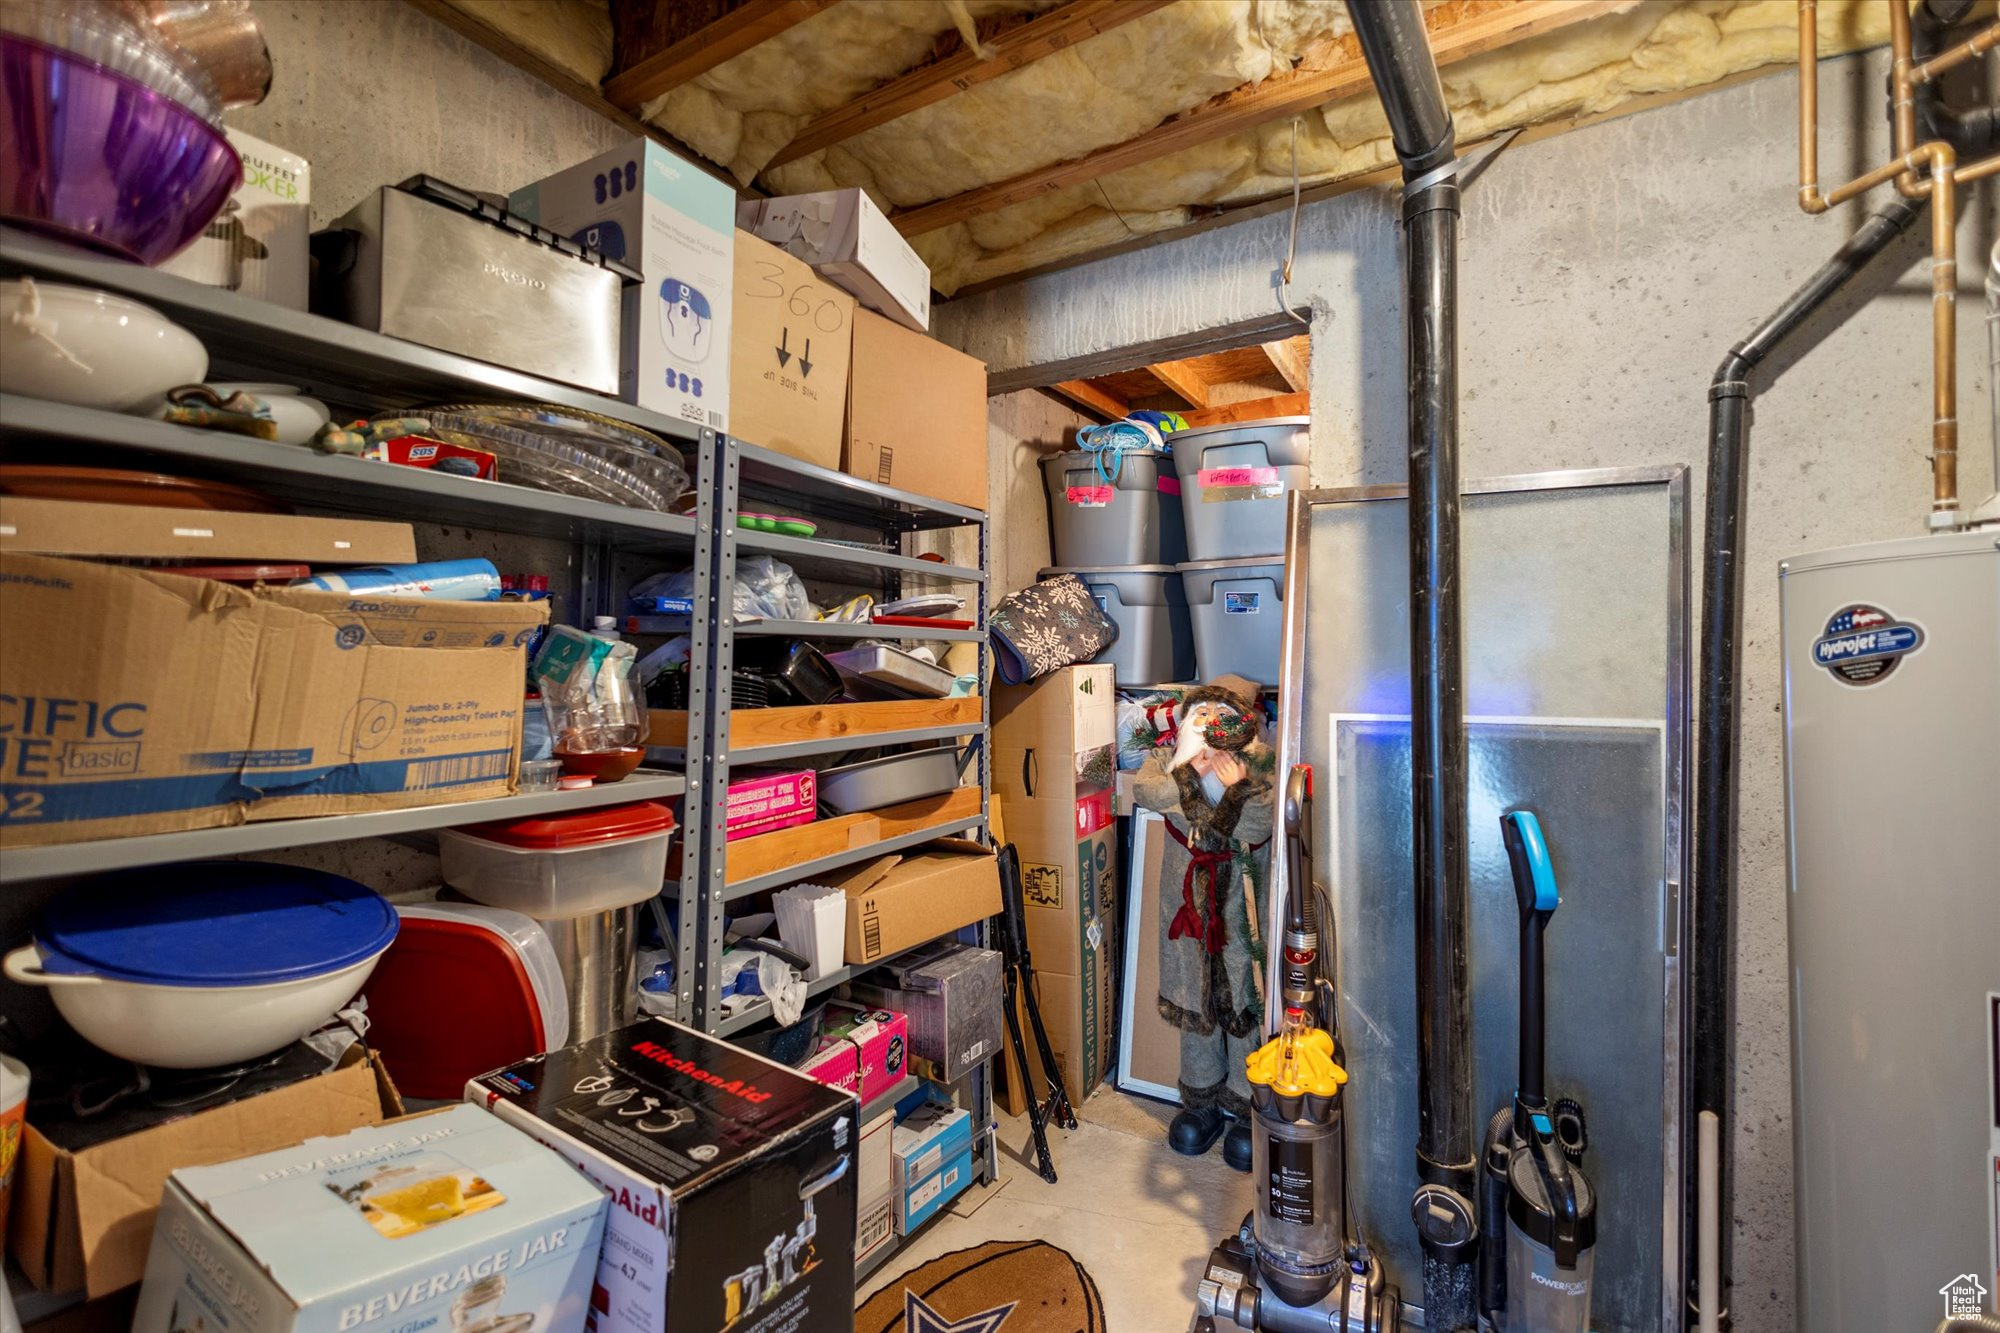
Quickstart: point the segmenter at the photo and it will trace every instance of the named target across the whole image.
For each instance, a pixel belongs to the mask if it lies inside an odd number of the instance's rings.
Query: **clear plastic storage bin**
[[[439,834],[443,878],[452,887],[475,901],[542,920],[581,917],[636,904],[656,895],[662,888],[675,819],[669,807],[655,802],[640,802],[552,817],[526,819],[443,830]]]

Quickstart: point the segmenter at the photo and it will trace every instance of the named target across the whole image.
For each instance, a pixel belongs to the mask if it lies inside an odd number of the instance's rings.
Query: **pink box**
[[[865,1102],[893,1089],[905,1077],[908,1042],[907,1019],[902,1013],[832,1004],[828,1007],[822,1030],[822,1050],[829,1043],[847,1044],[858,1053],[858,1078],[857,1095]]]
[[[730,781],[727,798],[726,839],[732,841],[745,837],[812,822],[816,815],[817,775],[813,770],[750,769],[741,771]]]
[[[818,1051],[799,1066],[799,1071],[824,1084],[860,1095],[858,1091],[860,1082],[859,1048],[853,1043],[841,1038],[822,1038]]]

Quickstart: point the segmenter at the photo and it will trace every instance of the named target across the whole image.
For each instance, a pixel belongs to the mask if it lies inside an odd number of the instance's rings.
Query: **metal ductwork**
[[[1371,0],[1348,6],[1358,39],[1386,113],[1402,169],[1408,395],[1413,805],[1419,1062],[1417,1164],[1421,1186],[1412,1208],[1423,1250],[1426,1326],[1436,1331],[1470,1328],[1476,1325],[1474,1198],[1477,1132],[1471,1098],[1470,907],[1467,865],[1467,746],[1463,707],[1460,587],[1460,480],[1458,444],[1457,237],[1460,209],[1454,129],[1417,0]]]

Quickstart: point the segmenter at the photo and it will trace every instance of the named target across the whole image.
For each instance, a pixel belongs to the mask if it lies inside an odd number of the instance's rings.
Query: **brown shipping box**
[[[0,553],[0,710],[0,848],[238,824],[247,820],[407,808],[505,794],[512,790],[524,694],[522,645],[547,615],[540,604],[382,598],[293,589],[252,592],[214,581],[51,558]]]
[[[102,557],[303,562],[311,565],[408,563],[417,559],[413,527],[406,523],[90,503],[0,496],[0,551]]]
[[[10,1253],[28,1277],[41,1290],[84,1291],[94,1299],[139,1281],[143,1275],[159,1200],[168,1175],[175,1169],[229,1160],[295,1144],[314,1137],[337,1135],[402,1114],[401,1102],[385,1070],[367,1060],[358,1044],[333,1071],[73,1151],[56,1147],[29,1122],[23,1130],[8,1240]]]
[[[843,470],[857,477],[982,511],[988,504],[987,370],[983,362],[864,308],[856,312]]]
[[[845,937],[845,960],[852,965],[877,961],[1000,912],[999,880],[995,852],[984,844],[960,839],[938,839],[908,856],[883,856],[825,881],[843,889],[849,901]]]
[[[1007,799],[1041,799],[1113,788],[1116,774],[1116,692],[1114,670],[1108,663],[1065,667],[1024,686],[997,685],[993,692],[993,790]]]
[[[735,231],[729,433],[735,437],[836,471],[840,465],[856,304],[851,296],[815,274],[808,265],[745,231]]]

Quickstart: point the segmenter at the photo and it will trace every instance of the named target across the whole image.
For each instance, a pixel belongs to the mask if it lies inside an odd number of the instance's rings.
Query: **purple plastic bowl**
[[[18,36],[0,33],[0,219],[58,235],[143,263],[158,264],[191,244],[215,218],[242,181],[242,161],[223,133],[183,106],[131,80],[72,55]]]

